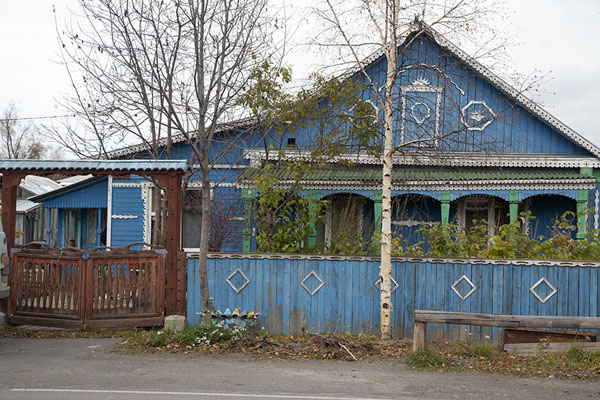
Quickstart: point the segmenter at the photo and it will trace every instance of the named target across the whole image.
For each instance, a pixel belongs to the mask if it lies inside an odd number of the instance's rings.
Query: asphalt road
[[[116,339],[23,339],[8,338],[0,340],[0,399],[103,399],[140,399],[144,400],[165,399],[171,400],[196,399],[356,400],[377,399],[483,399],[498,398],[551,399],[600,398],[600,383],[546,379],[524,379],[497,375],[466,373],[432,373],[415,371],[396,361],[354,362],[258,360],[250,356],[232,355],[217,356],[198,353],[188,354],[156,354],[124,355],[115,351]]]

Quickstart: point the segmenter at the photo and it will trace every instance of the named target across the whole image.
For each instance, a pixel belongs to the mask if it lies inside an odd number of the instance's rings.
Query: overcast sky
[[[532,94],[535,100],[542,102],[545,108],[556,117],[596,144],[600,146],[600,130],[595,119],[600,113],[600,0],[506,0],[510,13],[510,25],[505,28],[519,33],[517,40],[520,45],[509,50],[516,70],[524,74],[537,70],[550,74],[551,79],[543,87],[544,93]],[[63,66],[57,64],[57,44],[52,7],[54,3],[62,19],[68,15],[68,6],[74,7],[75,0],[0,0],[0,109],[10,101],[16,102],[21,117],[37,117],[63,114],[55,102],[70,88]]]

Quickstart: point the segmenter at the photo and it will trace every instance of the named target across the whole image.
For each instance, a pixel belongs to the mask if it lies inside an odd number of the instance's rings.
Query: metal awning
[[[173,171],[186,172],[188,168],[187,160],[150,160],[136,159],[134,160],[0,160],[0,173],[10,172],[27,173],[33,172],[54,173],[65,173],[65,172],[81,174],[92,173],[96,174],[133,173],[157,172],[162,171],[166,172]]]

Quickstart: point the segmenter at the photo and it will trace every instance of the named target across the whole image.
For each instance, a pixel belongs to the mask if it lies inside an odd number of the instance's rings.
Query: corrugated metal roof
[[[78,175],[70,176],[66,178],[60,179],[57,181],[61,187],[64,187],[69,186],[73,184],[77,184],[81,182],[85,181],[93,177],[93,175],[89,174],[85,175]]]
[[[116,171],[121,172],[160,171],[186,171],[188,167],[186,160],[139,160],[134,160],[0,160],[0,172],[5,171],[33,171],[37,170],[70,171]]]
[[[394,169],[392,173],[392,181],[397,183],[406,182],[417,182],[434,181],[438,182],[485,181],[506,181],[561,180],[569,180],[586,181],[594,178],[576,173],[554,172],[487,171],[427,171]],[[382,170],[378,168],[348,168],[343,169],[339,168],[331,169],[318,169],[302,176],[300,180],[305,182],[310,181],[333,182],[374,183],[380,183],[382,179]],[[260,170],[253,168],[248,168],[237,178],[241,182],[252,181]],[[282,170],[276,173],[281,181],[296,181],[293,172]]]
[[[257,121],[252,117],[248,117],[216,125],[215,133],[219,133],[229,131],[227,130],[244,129],[253,126]],[[144,143],[137,144],[118,149],[108,152],[107,157],[109,159],[113,159],[126,156],[131,156],[137,153],[143,152],[147,152],[149,149],[148,145]],[[188,139],[182,134],[181,134],[171,136],[171,143],[174,144],[184,142]],[[167,138],[163,138],[158,141],[158,147],[164,147],[167,143]]]
[[[16,212],[17,214],[21,214],[26,213],[35,209],[41,206],[41,204],[37,203],[27,200],[17,200],[16,207]]]
[[[48,178],[40,176],[33,175],[29,175],[22,179],[19,185],[20,188],[34,195],[38,195],[46,193],[57,189],[61,187],[60,184]]]

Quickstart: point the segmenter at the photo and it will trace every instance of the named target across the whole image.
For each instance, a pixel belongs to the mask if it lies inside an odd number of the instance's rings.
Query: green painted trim
[[[442,190],[441,193],[441,202],[444,203],[444,202],[449,203],[450,201],[450,190]]]
[[[382,201],[382,190],[378,189],[380,190],[374,190],[373,193],[373,198],[375,202],[377,202],[381,203]]]
[[[587,203],[589,198],[589,189],[579,189],[578,192],[578,202],[583,202]]]
[[[600,181],[600,169],[593,168],[592,171],[592,176],[598,181]]]
[[[252,210],[252,200],[253,194],[251,189],[242,189],[242,196],[244,204],[244,218],[243,241],[243,252],[250,252],[252,239],[251,232]]]
[[[242,198],[244,199],[248,199],[253,197],[252,189],[249,189],[246,188],[242,189]]]
[[[314,189],[310,189],[308,192],[308,196],[310,201],[309,204],[309,211],[312,216],[310,223],[311,232],[307,240],[308,247],[315,247],[317,243],[316,242],[316,215],[314,215],[314,211],[316,207],[316,203],[318,199],[318,192]]]
[[[581,167],[580,170],[580,175],[593,176],[594,176],[593,173],[594,169],[590,167]]]
[[[441,193],[441,220],[442,224],[446,224],[449,222],[450,202],[450,191],[448,190],[442,190]]]

